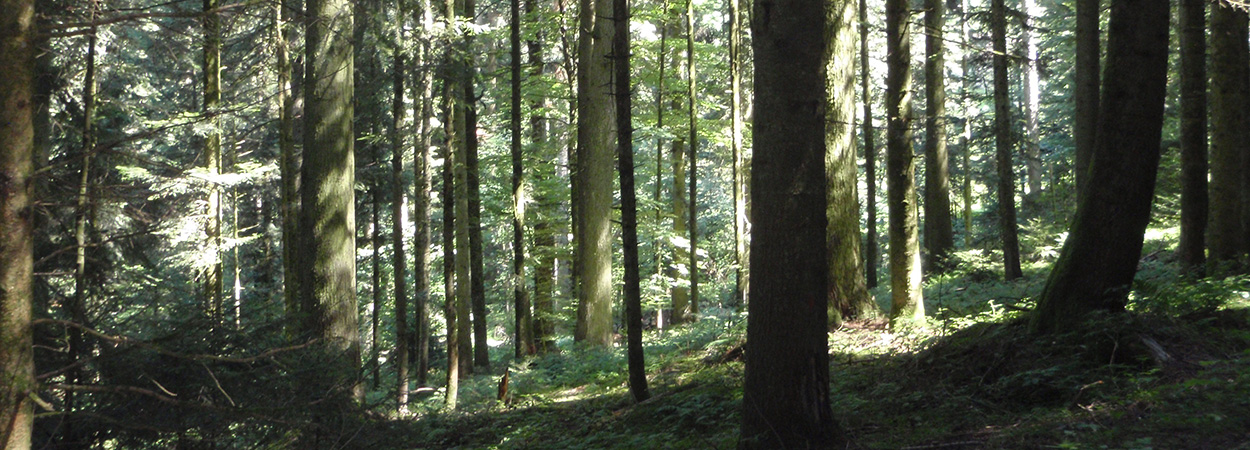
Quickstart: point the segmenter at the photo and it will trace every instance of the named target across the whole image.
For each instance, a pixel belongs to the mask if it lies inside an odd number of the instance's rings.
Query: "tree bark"
[[[699,141],[698,134],[698,117],[696,63],[694,44],[695,22],[693,0],[687,0],[686,17],[687,63],[687,95],[689,119],[689,196],[689,222],[688,226],[689,236],[689,273],[690,287],[689,308],[690,314],[684,318],[688,321],[698,320],[699,306],[698,234],[698,178],[697,174]]]
[[[1035,0],[1022,0],[1022,24],[1024,44],[1026,52],[1024,64],[1024,123],[1026,180],[1028,189],[1026,194],[1031,198],[1035,198],[1041,191],[1042,167],[1040,156],[1039,127],[1040,101],[1040,79],[1038,65],[1038,47],[1031,15],[1036,7]]]
[[[939,274],[947,269],[947,259],[954,248],[949,186],[949,161],[946,126],[945,54],[943,34],[945,19],[945,0],[926,0],[925,25],[926,58],[925,63],[925,86],[927,102],[924,151],[925,157],[925,224],[924,231],[929,270]]]
[[[1209,204],[1208,199],[1207,111],[1206,36],[1206,2],[1202,0],[1181,0],[1178,7],[1180,48],[1181,117],[1180,121],[1182,178],[1181,231],[1177,254],[1182,264],[1189,270],[1201,271],[1205,262],[1207,216]]]
[[[912,106],[910,52],[910,11],[906,0],[887,0],[887,60],[888,70],[886,96],[886,105],[888,122],[887,147],[887,171],[889,222],[889,256],[891,276],[892,309],[890,314],[891,322],[924,320],[924,311],[918,229],[918,209],[916,203],[915,168],[912,146]]]
[[[855,139],[855,97],[856,25],[857,3],[852,1],[830,3],[826,25],[827,43],[824,57],[827,83],[825,88],[826,116],[825,126],[827,209],[826,239],[829,274],[827,288],[830,326],[838,328],[844,320],[856,320],[875,313],[876,303],[867,290],[860,252],[861,241],[859,207],[857,188],[858,178]]]
[[[559,215],[559,200],[552,189],[536,189],[538,212],[534,227],[535,269],[532,328],[534,347],[537,353],[544,354],[556,351],[554,328],[555,317],[553,296],[556,285],[556,246],[554,218]],[[546,118],[542,112],[548,100],[540,94],[534,94],[531,106],[530,126],[533,146],[540,151],[540,157],[536,159],[533,172],[538,185],[546,186],[548,181],[555,177],[558,157],[552,153],[559,153],[559,148],[548,143]],[[543,49],[543,35],[541,30],[535,30],[534,38],[527,41],[527,54],[530,77],[540,78],[544,72]],[[525,4],[526,12],[534,21],[537,10],[537,0],[527,0]]]
[[[522,154],[522,67],[520,30],[521,24],[521,13],[520,0],[510,0],[510,63],[511,77],[510,149],[512,177],[513,223],[513,287],[515,339],[514,344],[514,356],[519,359],[526,355],[534,354],[529,297],[525,272],[526,256],[524,233],[526,213],[525,181]]]
[[[1243,196],[1246,196],[1244,165],[1250,158],[1250,111],[1246,106],[1250,99],[1250,88],[1248,84],[1247,16],[1245,10],[1230,5],[1227,0],[1221,0],[1212,7],[1210,29],[1211,48],[1210,63],[1211,76],[1210,207],[1208,246],[1211,262],[1215,264],[1230,264],[1247,253],[1247,229],[1242,222]]]
[[[828,281],[828,261],[825,243],[827,186],[825,181],[826,135],[825,99],[811,94],[826,89],[829,10],[825,3],[800,0],[760,0],[754,3],[753,46],[755,57],[755,151],[750,188],[755,217],[751,253],[752,295],[749,312],[740,449],[791,448],[843,448],[848,441],[833,419],[829,399],[829,365],[825,287]]]
[[[282,218],[283,276],[285,311],[289,324],[288,331],[295,333],[295,322],[301,313],[299,296],[301,281],[297,258],[298,238],[300,234],[299,219],[301,157],[295,151],[295,131],[296,101],[292,93],[292,64],[290,58],[290,46],[293,39],[291,31],[292,7],[281,2],[275,2],[278,16],[276,23],[276,46],[279,117],[279,166],[281,183],[280,213]]]
[[[0,39],[0,98],[0,231],[0,297],[0,375],[5,379],[0,384],[0,447],[13,450],[30,450],[34,415],[29,397],[38,386],[34,371],[32,327],[33,233],[33,211],[32,186],[34,141],[32,96],[34,92],[35,42],[34,0],[0,0]]]
[[[414,152],[414,235],[414,295],[415,335],[411,341],[411,352],[416,356],[417,386],[426,386],[428,381],[430,324],[429,320],[430,300],[429,251],[432,239],[431,206],[431,196],[433,191],[432,156],[431,151],[432,137],[431,120],[434,116],[433,105],[434,71],[425,65],[432,60],[429,30],[433,29],[434,17],[433,6],[430,0],[421,0],[421,14],[422,32],[419,53],[414,65],[420,68],[419,92],[414,92],[414,98],[419,98],[421,103],[419,117],[420,123],[417,147]]]
[[[961,44],[963,48],[961,62],[961,105],[965,116],[960,146],[962,153],[964,175],[962,188],[964,232],[964,249],[972,248],[972,204],[973,200],[972,183],[971,150],[972,122],[974,118],[971,113],[969,94],[969,51],[971,39],[969,25],[969,0],[961,0]]]
[[[1005,279],[1009,281],[1022,277],[1020,261],[1015,204],[1014,168],[1012,160],[1012,133],[1008,86],[1006,43],[1006,14],[1004,0],[991,0],[991,26],[992,30],[995,119],[995,138],[998,179],[997,196],[998,201],[1000,238],[1002,242],[1004,257]]]
[[[739,0],[728,0],[730,20],[729,55],[729,66],[731,86],[731,141],[732,175],[731,186],[733,203],[735,284],[734,298],[731,304],[738,305],[745,305],[749,291],[747,240],[747,230],[749,226],[746,209],[744,152],[743,147],[743,120],[741,108],[742,85],[741,87],[741,14]],[[657,150],[657,163],[656,202],[659,197],[659,167],[660,156]],[[657,99],[657,108],[661,104]],[[659,58],[662,64],[663,56]]]
[[[206,309],[214,325],[220,325],[224,315],[221,295],[223,286],[222,247],[221,225],[222,217],[222,199],[217,177],[221,173],[222,159],[220,121],[216,117],[221,100],[220,57],[221,50],[220,19],[216,11],[219,0],[203,0],[203,19],[204,43],[202,57],[202,73],[204,85],[202,111],[208,118],[206,122],[209,128],[204,148],[206,176],[208,180],[207,209],[205,213],[205,241],[210,262],[202,277],[202,294]]]
[[[1167,75],[1169,3],[1152,0],[1114,0],[1112,4],[1106,72],[1104,78],[1097,143],[1088,184],[1083,192],[1064,247],[1047,281],[1030,324],[1032,331],[1046,333],[1080,326],[1077,318],[1093,310],[1123,311],[1140,256],[1144,232],[1149,220],[1159,159]]]
[[[579,260],[575,268],[578,273],[578,319],[574,340],[597,346],[610,346],[613,340],[611,232],[610,222],[612,197],[613,113],[609,96],[612,62],[610,58],[612,25],[612,6],[609,0],[580,0],[578,36],[577,140],[576,171],[580,192],[573,199],[579,203],[575,213],[578,228],[575,235]]]
[[[1077,193],[1083,191],[1089,179],[1088,171],[1094,150],[1094,142],[1099,110],[1099,79],[1101,54],[1100,35],[1100,0],[1076,0],[1075,36],[1076,46],[1075,52],[1073,96],[1075,109],[1072,118],[1075,149],[1075,158],[1074,167]]]
[[[863,130],[866,188],[866,196],[867,232],[865,254],[866,288],[875,288],[878,284],[879,239],[877,229],[877,163],[877,151],[874,141],[875,130],[873,125],[872,106],[872,95],[869,89],[871,79],[869,61],[867,0],[859,0],[860,70],[861,101],[863,102]]]
[[[468,210],[470,268],[471,272],[471,298],[474,366],[489,370],[490,364],[487,331],[487,310],[485,300],[483,247],[481,228],[481,203],[479,165],[479,151],[477,105],[477,98],[475,93],[476,73],[475,41],[473,33],[466,31],[464,39],[466,61],[464,66],[465,74],[463,79],[465,117],[465,158]],[[464,0],[463,18],[469,23],[473,23],[476,16],[475,0]]]
[[[629,388],[635,402],[641,402],[649,398],[642,341],[642,320],[637,221],[637,207],[634,174],[634,151],[632,143],[632,96],[630,66],[630,13],[628,0],[612,0],[614,24],[612,53],[614,57],[614,88],[616,113],[618,168],[620,178],[624,275],[623,280],[623,299],[627,324]]]
[[[392,74],[393,78],[392,123],[390,128],[391,154],[391,220],[392,255],[395,317],[395,338],[394,342],[397,398],[400,413],[407,412],[409,358],[408,349],[409,325],[406,271],[407,267],[404,245],[404,210],[403,155],[405,146],[403,128],[406,112],[404,97],[407,72],[406,63],[408,44],[404,27],[409,8],[407,0],[399,0],[394,23],[397,35],[394,50]],[[413,158],[420,158],[419,152]]]

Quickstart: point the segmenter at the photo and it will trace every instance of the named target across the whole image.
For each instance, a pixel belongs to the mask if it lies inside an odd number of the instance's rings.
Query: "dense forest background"
[[[1250,27],[1245,4],[1227,0],[909,0],[810,2],[798,0],[553,0],[0,0],[0,226],[0,351],[4,448],[899,448],[1243,448],[1250,445],[1250,275]]]

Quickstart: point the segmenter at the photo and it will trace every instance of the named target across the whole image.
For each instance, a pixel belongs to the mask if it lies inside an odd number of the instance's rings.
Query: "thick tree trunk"
[[[630,392],[637,403],[649,398],[642,341],[642,318],[637,223],[637,206],[634,173],[634,156],[632,126],[632,96],[630,66],[630,13],[628,0],[612,0],[614,24],[612,53],[615,57],[614,90],[616,111],[618,168],[620,180],[624,275],[623,280],[623,301],[626,314],[628,367]]]
[[[612,62],[610,58],[612,25],[612,6],[609,0],[580,0],[578,44],[577,141],[576,174],[580,191],[574,198],[579,204],[575,212],[578,228],[576,234],[579,261],[575,269],[578,273],[578,319],[574,340],[597,346],[610,346],[613,340],[611,223],[613,139],[613,111],[610,98]]]
[[[1207,101],[1206,44],[1205,20],[1206,0],[1181,0],[1178,8],[1180,41],[1181,113],[1180,122],[1182,177],[1181,232],[1177,253],[1180,260],[1187,269],[1201,271],[1205,261],[1205,239],[1208,209]]]
[[[1229,4],[1227,0],[1222,0],[1213,6],[1210,27],[1211,50],[1210,63],[1211,77],[1210,208],[1208,246],[1212,263],[1231,263],[1246,254],[1250,233],[1242,222],[1243,208],[1250,208],[1242,203],[1247,193],[1244,185],[1245,162],[1250,160],[1250,111],[1246,105],[1250,100],[1249,74],[1247,42],[1247,12]]]
[[[995,120],[995,138],[998,181],[997,191],[1000,237],[1002,243],[1004,256],[1005,279],[1009,281],[1022,276],[1020,261],[1015,204],[1014,168],[1012,160],[1012,123],[1009,100],[1006,45],[1006,14],[1004,0],[993,0],[991,4],[991,27],[992,31]]]
[[[954,249],[950,196],[946,124],[945,55],[943,33],[945,18],[945,0],[926,0],[925,25],[926,58],[925,63],[925,86],[927,102],[924,151],[925,157],[925,223],[924,232],[929,270],[938,273],[945,271],[950,252]]]
[[[34,372],[32,327],[33,234],[32,187],[34,141],[32,97],[34,92],[35,40],[34,0],[0,0],[0,40],[0,99],[0,231],[0,297],[0,373],[6,378],[0,384],[0,447],[12,450],[30,450],[34,415],[30,396],[38,387]]]
[[[887,23],[888,68],[886,102],[888,124],[887,145],[887,172],[889,220],[889,253],[892,299],[891,322],[924,320],[924,311],[918,229],[918,209],[916,203],[915,170],[912,146],[912,108],[910,50],[910,11],[906,0],[888,0],[886,5]]]
[[[352,13],[347,1],[341,0],[309,0],[306,38],[306,113],[307,129],[305,135],[301,219],[304,241],[300,244],[306,282],[302,284],[304,309],[308,321],[305,329],[326,341],[332,351],[339,352],[337,366],[328,368],[332,384],[324,390],[332,397],[348,394],[355,401],[363,400],[363,387],[356,378],[360,366],[361,354],[357,312],[356,287],[354,176],[355,172],[353,128],[353,76]],[[342,386],[346,380],[351,393],[336,393],[330,386]]]
[[[1099,81],[1101,52],[1100,35],[1100,0],[1076,0],[1075,37],[1076,42],[1074,72],[1074,91],[1073,133],[1075,148],[1074,170],[1078,197],[1088,182],[1090,162],[1094,151],[1094,142],[1099,110]]]
[[[826,99],[811,94],[826,89],[829,10],[825,3],[802,0],[761,0],[756,2],[752,24],[756,87],[755,154],[750,188],[755,217],[751,253],[752,295],[749,312],[740,449],[797,448],[843,448],[848,442],[834,420],[829,401],[829,365],[825,287],[828,281],[826,240],[825,125]]]
[[[826,110],[825,140],[826,154],[827,218],[826,238],[829,274],[827,287],[830,325],[837,328],[845,320],[854,320],[876,313],[876,303],[867,291],[860,252],[861,241],[859,207],[857,188],[858,174],[855,146],[855,62],[857,58],[855,33],[856,33],[856,2],[844,1],[830,4],[827,28],[829,38],[824,57],[828,87],[825,92]]]
[[[1033,331],[1045,333],[1079,326],[1078,318],[1093,310],[1123,311],[1141,253],[1144,231],[1149,221],[1160,150],[1167,71],[1169,3],[1152,0],[1114,0],[1112,4],[1106,72],[1104,79],[1097,144],[1091,167],[1089,183],[1081,194],[1079,205],[1060,256],[1048,278],[1030,325]]]
[[[867,237],[864,251],[866,288],[874,288],[878,285],[879,239],[877,229],[877,157],[877,151],[874,141],[875,130],[873,125],[872,106],[872,95],[870,91],[870,77],[867,13],[867,0],[859,0],[860,71],[861,100],[863,104],[863,130],[866,188]]]
[[[688,222],[683,219],[688,218],[686,196],[686,158],[689,154],[685,149],[685,138],[679,136],[672,141],[670,156],[673,175],[673,182],[671,194],[672,198],[673,236],[687,236],[687,226]],[[689,322],[693,313],[690,302],[688,285],[681,281],[689,271],[689,246],[678,244],[674,250],[669,276],[673,284],[670,288],[671,320],[675,325]],[[675,110],[679,108],[678,102],[674,100],[673,105]]]

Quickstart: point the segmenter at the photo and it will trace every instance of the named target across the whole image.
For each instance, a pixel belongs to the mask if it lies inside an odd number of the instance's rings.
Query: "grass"
[[[1024,317],[1045,277],[1045,270],[1026,270],[1026,279],[1004,284],[973,260],[959,273],[936,278],[926,287],[932,313],[929,326],[894,332],[879,321],[852,323],[830,334],[832,408],[857,449],[1250,449],[1250,279],[1243,277],[1217,281],[1184,279],[1164,261],[1147,261],[1140,272],[1128,314],[1095,316],[1080,332],[1043,337],[1028,334]],[[553,449],[734,448],[740,419],[742,363],[731,351],[746,341],[743,316],[726,314],[673,330],[648,332],[645,338],[652,399],[636,405],[628,394],[623,349],[588,350],[564,341],[563,353],[510,363],[513,402],[505,406],[495,399],[497,375],[481,375],[461,383],[461,410],[441,412],[441,393],[427,394],[414,405],[414,417],[371,422],[354,443],[367,448],[548,448]]]

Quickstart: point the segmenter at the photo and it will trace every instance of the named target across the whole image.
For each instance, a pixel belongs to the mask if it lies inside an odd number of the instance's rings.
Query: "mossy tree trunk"
[[[907,0],[886,0],[887,24],[887,61],[888,69],[886,95],[887,125],[887,179],[889,219],[889,257],[891,277],[892,308],[890,314],[891,322],[923,320],[925,315],[921,285],[922,272],[919,253],[918,210],[916,203],[915,168],[912,146],[912,108],[910,50],[910,11]]]
[[[1181,231],[1177,254],[1187,269],[1201,271],[1205,262],[1207,216],[1208,212],[1208,159],[1206,41],[1206,0],[1181,0],[1178,7],[1180,48],[1181,106],[1180,133],[1182,177]]]
[[[1074,169],[1077,192],[1082,191],[1088,182],[1090,162],[1094,151],[1094,142],[1099,110],[1099,76],[1101,68],[1100,18],[1101,0],[1075,0],[1075,50],[1073,90],[1074,112],[1072,116],[1075,153]]]
[[[1250,80],[1247,45],[1247,12],[1222,0],[1212,6],[1210,29],[1211,48],[1210,65],[1211,88],[1210,207],[1208,246],[1212,263],[1232,263],[1245,255],[1250,244],[1249,232],[1242,220],[1244,213],[1250,206],[1242,203],[1250,198],[1245,185],[1246,165],[1250,158],[1250,109],[1246,106],[1250,100]]]
[[[1112,4],[1106,70],[1104,77],[1097,144],[1091,167],[1089,183],[1083,191],[1067,239],[1043,290],[1030,324],[1032,331],[1044,333],[1077,327],[1081,316],[1093,310],[1123,311],[1140,257],[1144,232],[1149,220],[1160,153],[1167,71],[1169,3],[1152,0],[1114,0]]]
[[[554,327],[555,320],[554,295],[556,284],[556,234],[554,218],[559,215],[559,200],[553,189],[536,189],[538,213],[534,224],[535,272],[533,303],[532,334],[536,353],[544,354],[556,351]],[[533,145],[540,155],[532,166],[536,185],[547,186],[550,180],[555,177],[557,156],[551,153],[559,153],[559,148],[548,142],[547,131],[547,120],[543,112],[548,100],[540,94],[534,93],[531,102],[530,131]],[[543,35],[541,30],[534,30],[533,38],[527,41],[527,60],[529,75],[535,78],[541,77],[544,71],[543,50]],[[526,15],[537,21],[537,0],[525,0]]]
[[[950,200],[949,161],[946,126],[945,49],[943,35],[945,19],[945,0],[926,0],[924,21],[926,54],[925,65],[925,85],[927,104],[925,120],[925,141],[924,145],[925,165],[924,241],[928,259],[927,266],[931,272],[940,273],[947,268],[947,260],[954,247],[953,229]]]
[[[995,117],[995,140],[998,181],[997,188],[1000,239],[1003,248],[1005,277],[1008,281],[1022,277],[1020,261],[1015,202],[1014,168],[1012,154],[1012,122],[1008,86],[1006,43],[1006,9],[1003,0],[991,0],[991,29],[993,53],[993,74]]]

